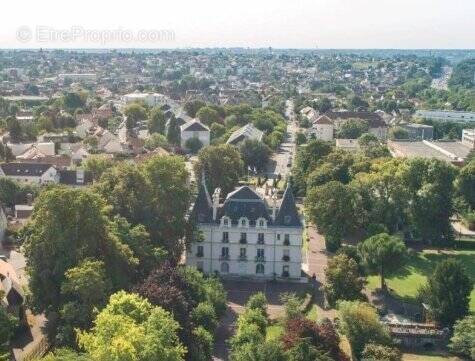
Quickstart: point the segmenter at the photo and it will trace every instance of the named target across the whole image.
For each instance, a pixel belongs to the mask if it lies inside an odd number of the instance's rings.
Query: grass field
[[[404,353],[403,356],[402,360],[405,361],[463,361],[463,360],[455,356],[448,355],[444,355],[439,353],[432,353],[415,354],[409,353]]]
[[[426,251],[417,253],[409,257],[405,266],[398,272],[387,279],[388,287],[392,289],[396,296],[400,297],[409,302],[414,302],[419,287],[426,282],[427,277],[433,272],[437,263],[446,258],[451,257],[458,259],[465,267],[471,278],[475,281],[475,251],[463,250],[465,251],[452,251],[450,255],[446,254],[430,253]],[[372,290],[380,286],[380,280],[378,276],[368,276],[368,283],[367,287]],[[475,287],[471,294],[470,311],[475,313]]]

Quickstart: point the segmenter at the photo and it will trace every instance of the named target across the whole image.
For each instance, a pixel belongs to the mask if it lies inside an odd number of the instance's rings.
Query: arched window
[[[245,217],[243,217],[239,219],[239,226],[242,227],[248,227],[249,223],[248,219]]]
[[[266,226],[266,220],[263,218],[258,218],[256,222],[257,227],[260,228],[265,228]]]
[[[220,270],[221,268],[221,273],[228,273],[229,271],[229,264],[227,262],[223,262],[222,264],[221,262]]]
[[[264,274],[264,265],[260,263],[259,262],[256,266],[256,274]]]

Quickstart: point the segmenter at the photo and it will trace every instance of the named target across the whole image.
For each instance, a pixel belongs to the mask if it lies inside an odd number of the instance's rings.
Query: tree
[[[382,233],[373,236],[367,239],[358,245],[358,252],[362,260],[362,263],[372,272],[378,273],[381,279],[381,289],[385,291],[387,289],[385,281],[385,276],[391,272],[399,268],[405,258],[406,252],[406,248],[403,242],[396,237],[391,236],[386,233]]]
[[[363,351],[362,355],[362,359],[370,361],[401,361],[402,357],[401,352],[396,348],[391,347],[387,346],[371,343],[366,345]]]
[[[196,114],[196,117],[203,123],[209,126],[211,126],[211,124],[216,123],[220,121],[219,113],[213,108],[209,106],[205,106],[200,108]]]
[[[326,97],[325,97],[318,99],[318,100],[315,105],[316,105],[317,110],[322,114],[327,112],[327,111],[331,110],[332,106],[331,100]]]
[[[30,223],[23,230],[25,240],[24,247],[27,260],[27,267],[30,278],[31,303],[35,311],[40,312],[46,311],[57,312],[64,301],[60,288],[66,279],[66,272],[88,258],[94,258],[104,262],[107,274],[115,287],[126,286],[133,268],[133,255],[129,247],[121,243],[120,239],[111,233],[109,227],[110,223],[104,212],[104,204],[99,196],[87,190],[71,189],[60,187],[54,187],[42,191],[36,201]]]
[[[131,103],[125,107],[123,112],[124,114],[127,118],[127,124],[126,122],[127,129],[131,129],[131,128],[135,127],[137,122],[143,120],[147,119],[147,110],[141,105],[137,103]]]
[[[350,344],[353,356],[359,360],[366,345],[370,343],[376,343],[382,345],[391,345],[391,337],[389,332],[381,322],[375,309],[369,304],[358,301],[341,301],[338,306],[339,317],[340,321],[340,330],[347,337]]]
[[[192,100],[194,101],[189,101],[185,103],[184,108],[188,115],[193,118],[196,117],[196,114],[201,108],[206,106],[206,105],[203,101],[197,100]]]
[[[285,317],[286,320],[290,320],[294,319],[299,318],[303,315],[303,311],[302,306],[303,301],[297,297],[296,293],[285,293],[281,295],[281,301],[283,302]]]
[[[110,158],[100,155],[91,155],[84,161],[83,166],[84,170],[91,173],[94,181],[96,181],[100,179],[103,173],[114,165],[114,161]]]
[[[427,284],[421,287],[419,291],[419,298],[428,305],[431,317],[437,322],[443,326],[447,326],[451,327],[456,321],[467,315],[469,308],[469,299],[473,284],[462,264],[457,260],[449,258],[440,262],[436,267],[434,272],[428,279]]]
[[[165,148],[169,147],[168,146],[168,142],[165,136],[159,133],[153,133],[149,138],[145,140],[144,147],[147,149],[152,151],[160,147]]]
[[[245,166],[260,172],[264,171],[266,166],[270,159],[271,151],[269,147],[264,143],[260,141],[251,139],[247,139],[241,144],[240,149],[241,156]]]
[[[214,140],[219,138],[225,134],[226,132],[226,127],[223,125],[219,123],[212,123],[210,127],[211,139]]]
[[[243,164],[239,152],[233,145],[224,144],[223,145],[209,146],[201,150],[198,155],[198,162],[195,163],[194,168],[196,179],[201,180],[203,172],[204,173],[208,189],[213,190],[219,187],[224,194],[231,192],[238,183],[238,182],[243,170]]]
[[[294,346],[286,352],[287,359],[290,361],[330,361],[334,360],[330,356],[316,348],[315,346],[311,345],[309,341],[304,339],[299,342]]]
[[[201,326],[209,332],[213,334],[218,324],[217,315],[213,305],[207,302],[201,302],[193,309],[191,314],[191,318],[195,325]]]
[[[415,229],[416,237],[420,238],[433,244],[442,245],[450,244],[453,240],[453,231],[450,219],[454,211],[453,203],[454,185],[456,170],[452,165],[442,160],[415,158],[406,160],[402,165],[400,172],[400,178],[404,186],[410,197],[410,202],[408,202],[408,212],[411,222]]]
[[[409,133],[406,129],[396,126],[398,127],[391,128],[389,132],[389,138],[392,140],[398,140],[405,139],[409,139]]]
[[[134,294],[128,294],[123,290],[110,297],[109,304],[96,317],[93,328],[89,331],[80,332],[78,336],[79,343],[93,361],[114,361],[118,360],[143,361],[182,361],[187,350],[179,341],[177,334],[179,326],[170,313],[159,307],[152,306],[149,302]]]
[[[23,134],[22,129],[19,122],[16,118],[11,116],[7,118],[6,123],[7,121],[7,129],[9,133],[11,141],[14,143],[17,143],[21,141]]]
[[[105,272],[105,267],[104,262],[87,259],[82,262],[76,267],[70,268],[65,274],[65,280],[61,286],[61,293],[65,302],[60,311],[62,318],[58,333],[57,340],[59,344],[74,344],[75,336],[74,328],[88,329],[92,323],[92,315],[94,308],[101,308],[105,305],[111,286]]]
[[[460,320],[456,321],[454,326],[453,335],[450,340],[449,347],[452,352],[456,353],[468,358],[475,359],[475,316],[467,316]]]
[[[167,141],[171,144],[179,144],[180,142],[180,128],[176,119],[173,115],[169,120],[168,123],[167,132],[166,137],[167,135]]]
[[[64,348],[59,348],[48,354],[40,360],[43,361],[92,361],[90,357],[88,355],[84,354],[79,354],[75,352],[72,350]]]
[[[305,207],[309,220],[315,224],[321,233],[325,235],[327,248],[329,251],[333,252],[337,250],[341,239],[349,233],[355,226],[358,222],[356,217],[359,207],[355,192],[351,186],[344,185],[336,181],[332,181],[320,186],[311,188],[308,192],[305,202]]]
[[[359,119],[349,119],[341,126],[337,133],[337,137],[345,139],[358,139],[361,135],[365,133],[369,130],[369,126],[367,122],[363,120]]]
[[[330,305],[334,306],[338,300],[357,300],[362,298],[363,280],[359,277],[358,266],[355,261],[344,254],[339,254],[328,261],[328,265],[325,271],[325,281],[324,289],[326,297]]]
[[[87,97],[87,93],[85,92],[68,92],[63,95],[63,96],[61,100],[63,105],[65,109],[69,111],[73,111],[79,108],[83,108],[86,103]]]
[[[193,138],[189,138],[185,143],[185,145],[186,149],[190,150],[191,153],[196,154],[203,146],[203,144],[198,137],[191,137]]]
[[[458,192],[464,200],[469,206],[473,210],[475,210],[475,159],[467,164],[462,168],[458,174],[456,181],[456,187]]]
[[[203,327],[199,325],[199,327],[192,329],[192,338],[193,342],[188,348],[188,356],[190,360],[195,361],[208,361],[212,359],[213,355],[214,346],[214,342],[213,335]]]
[[[264,293],[263,292],[259,292],[250,296],[246,304],[246,308],[251,309],[256,309],[260,311],[263,314],[267,316],[267,299]]]
[[[0,203],[4,205],[9,207],[13,207],[16,203],[17,197],[21,190],[21,186],[11,179],[4,177],[0,177]]]
[[[18,325],[18,319],[7,313],[6,309],[2,306],[0,309],[0,360],[5,360],[5,361],[10,359],[9,345],[11,340]],[[0,291],[0,297],[4,298],[2,291]]]
[[[156,133],[165,134],[165,127],[166,123],[165,116],[162,110],[158,107],[153,107],[150,113],[150,117],[148,121],[148,129],[150,134]]]

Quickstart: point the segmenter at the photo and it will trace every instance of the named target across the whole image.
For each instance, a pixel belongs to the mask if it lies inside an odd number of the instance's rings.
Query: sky
[[[82,0],[78,1],[58,0],[3,0],[0,27],[0,48],[154,48],[220,47],[327,48],[402,48],[406,49],[439,48],[475,48],[475,0],[239,0],[235,1],[199,0],[127,0]]]

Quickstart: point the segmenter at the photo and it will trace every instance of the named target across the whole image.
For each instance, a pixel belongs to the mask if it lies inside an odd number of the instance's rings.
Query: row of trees
[[[282,336],[278,339],[274,340],[265,339],[269,322],[266,310],[267,302],[265,295],[259,292],[250,297],[243,312],[239,317],[237,323],[237,329],[230,341],[231,350],[230,357],[231,361],[249,361],[253,360],[272,361],[312,361],[316,360],[329,361],[335,360],[340,361],[346,361],[347,357],[341,350],[339,346],[340,339],[332,322],[327,319],[319,323],[307,319],[302,312],[301,305],[293,295],[286,295],[284,329]]]
[[[307,217],[318,226],[320,232],[325,235],[329,250],[335,251],[339,245],[339,241],[356,230],[363,229],[368,235],[377,229],[391,233],[403,231],[406,237],[423,240],[435,244],[448,244],[454,239],[450,219],[458,204],[471,201],[473,194],[472,179],[474,166],[468,165],[460,171],[448,163],[434,159],[413,159],[371,158],[363,154],[354,154],[340,150],[334,150],[330,144],[320,141],[311,141],[308,145],[299,150],[294,171],[294,185],[300,194],[307,194],[306,203]]]
[[[125,162],[114,164],[96,164],[97,180],[91,189],[71,189],[58,186],[50,186],[42,190],[36,201],[32,219],[22,231],[31,291],[30,303],[35,312],[45,312],[48,318],[48,331],[51,342],[57,347],[68,347],[75,351],[61,350],[49,357],[55,360],[61,360],[78,350],[87,351],[76,358],[91,360],[128,359],[133,354],[136,360],[210,360],[213,346],[214,332],[218,320],[225,309],[226,295],[222,286],[217,279],[204,277],[199,271],[177,266],[185,245],[181,240],[187,235],[187,229],[191,229],[185,219],[189,198],[187,175],[183,159],[175,156],[162,156],[152,158],[138,165]],[[129,329],[136,330],[137,339],[131,336],[129,346],[119,347]],[[126,305],[141,303],[140,309],[148,315],[138,315]],[[119,313],[117,302],[128,307]],[[165,357],[168,347],[174,356]],[[167,324],[166,330],[156,322]],[[162,341],[158,335],[167,332]],[[116,347],[116,352],[109,352],[111,347]],[[134,294],[125,294],[121,289]],[[96,316],[97,310],[103,310]]]
[[[362,293],[363,285],[363,277],[369,274],[379,274],[381,281],[381,289],[385,292],[387,288],[385,278],[397,271],[406,263],[408,252],[403,242],[395,237],[383,233],[372,236],[360,243],[357,247],[349,246],[344,247],[328,262],[328,266],[325,271],[326,281],[324,287],[325,296],[331,306],[336,306],[339,301],[358,301],[366,299]],[[468,314],[470,298],[473,283],[461,263],[452,258],[439,262],[434,271],[428,278],[427,282],[420,287],[418,299],[429,306],[429,314],[433,320],[443,326],[453,326],[456,321],[461,319]]]

